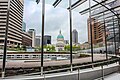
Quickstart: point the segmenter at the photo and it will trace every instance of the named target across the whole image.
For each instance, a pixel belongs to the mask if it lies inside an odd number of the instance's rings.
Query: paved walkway
[[[120,73],[116,73],[112,74],[106,77],[105,80],[120,80]]]
[[[38,67],[40,67],[41,66],[41,64],[40,66],[41,62],[38,62],[39,60],[37,62],[29,62],[19,61],[15,60],[17,61],[13,60],[15,61],[7,61],[6,64],[6,68],[13,68],[11,67],[18,68],[22,67],[25,68]],[[44,62],[44,66],[54,66],[65,65],[70,64],[70,60],[62,60],[58,61],[52,61]],[[87,62],[91,62],[91,57],[87,57],[85,58],[73,59],[73,64],[82,63]],[[94,55],[94,61],[102,60],[106,59],[105,55]],[[0,68],[2,68],[2,61],[0,61]]]

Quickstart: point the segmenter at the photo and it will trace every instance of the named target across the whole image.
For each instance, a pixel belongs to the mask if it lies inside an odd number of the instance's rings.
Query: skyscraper
[[[32,38],[32,47],[35,47],[35,29],[29,29],[28,33],[29,33]]]
[[[21,36],[22,32],[22,27],[23,13],[23,2],[24,4],[23,0],[0,0],[0,46],[3,46],[4,44],[5,37],[5,33],[7,21],[7,15],[8,17],[8,42],[7,40],[8,46],[16,47],[17,45],[21,45],[22,41],[22,34]],[[7,12],[8,8],[10,8],[9,15]]]
[[[73,44],[79,43],[78,42],[78,33],[76,29],[74,29],[72,33],[72,40]]]
[[[44,45],[51,44],[51,36],[49,35],[45,35],[44,38]]]

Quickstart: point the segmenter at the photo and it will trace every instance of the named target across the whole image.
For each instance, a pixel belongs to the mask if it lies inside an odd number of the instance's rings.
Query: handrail
[[[113,61],[117,62],[120,61],[120,58],[116,58],[118,59],[113,59],[105,61],[95,63],[91,63],[86,65],[74,66],[73,69],[79,69],[83,67],[92,66],[99,64],[102,64],[102,67],[104,65],[108,65],[110,64],[105,64],[103,63],[108,63],[112,61]],[[43,72],[44,74],[57,72],[64,71],[72,69],[70,67],[68,68],[64,68],[55,70],[45,71]],[[24,75],[28,76],[33,75],[37,75],[42,73],[40,72],[36,72],[38,73],[25,74]],[[117,60],[118,61],[116,61],[116,60]]]

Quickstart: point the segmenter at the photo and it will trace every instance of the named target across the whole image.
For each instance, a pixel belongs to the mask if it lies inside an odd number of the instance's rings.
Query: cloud
[[[52,41],[56,41],[57,35],[59,34],[59,30],[62,30],[62,34],[64,35],[64,38],[69,40],[69,14],[66,8],[63,8],[65,7],[63,3],[63,7],[60,7],[55,8],[51,5],[50,4],[49,6],[50,2],[46,2],[49,4],[46,4],[45,19],[45,34],[53,36],[52,37]],[[24,21],[26,22],[27,26],[27,30],[31,28],[34,28],[36,30],[36,34],[39,35],[41,34],[41,28],[42,24],[41,26],[42,21],[41,12],[42,14],[41,6],[41,2],[38,6],[34,1],[25,0],[24,13]],[[77,12],[73,11],[73,29],[77,29],[77,30],[79,34],[79,42],[83,42],[87,41],[87,25],[86,20],[87,22],[87,16],[85,15],[86,16],[82,16]],[[67,0],[63,0],[65,1]],[[61,6],[60,4],[59,6]]]

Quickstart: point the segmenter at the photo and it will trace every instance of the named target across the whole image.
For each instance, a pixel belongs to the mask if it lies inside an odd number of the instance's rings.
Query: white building
[[[35,39],[35,46],[39,47],[40,45],[41,47],[41,36],[36,36]]]
[[[57,37],[56,49],[57,53],[59,51],[63,51],[64,49],[65,44],[64,41],[64,37],[61,33],[61,30],[59,34]]]
[[[32,47],[35,47],[35,29],[29,29],[28,33],[29,33],[32,38]]]

